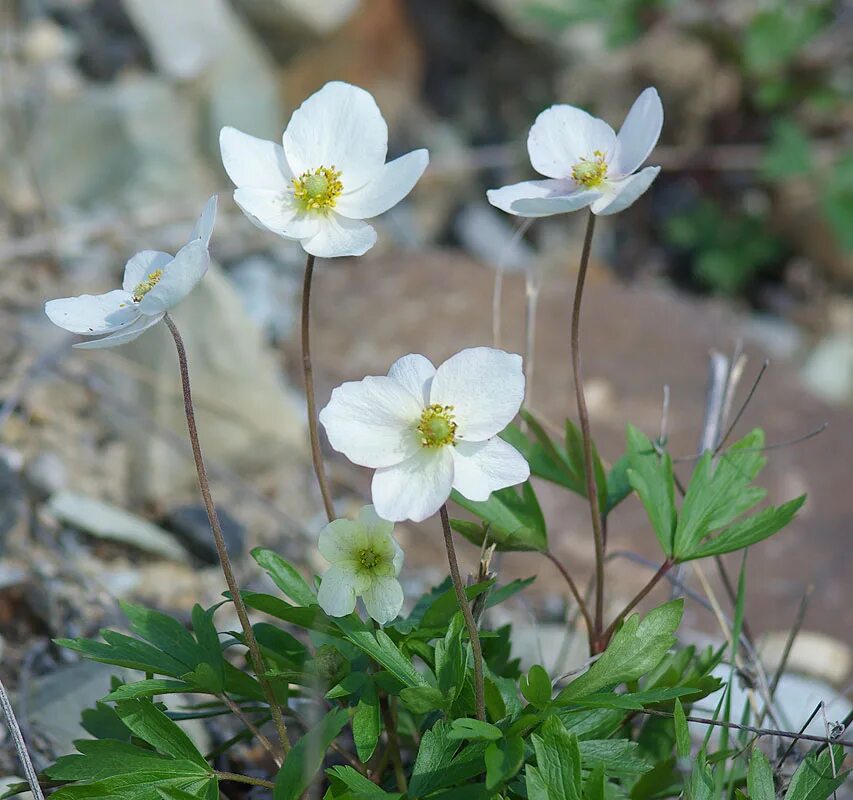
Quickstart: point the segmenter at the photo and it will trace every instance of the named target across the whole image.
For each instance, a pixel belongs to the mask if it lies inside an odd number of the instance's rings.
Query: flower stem
[[[440,510],[440,514],[451,575],[460,608],[462,612],[471,644],[473,654],[474,682],[477,718],[481,721],[486,721],[483,666],[482,650],[477,627],[465,591],[460,574],[454,546],[446,503]]]
[[[310,352],[310,298],[315,256],[308,254],[304,274],[301,316],[301,334],[302,360],[312,458],[314,468],[328,520],[333,521],[335,517],[331,494],[326,476],[319,436],[312,364]]]
[[[260,730],[238,704],[224,693],[218,696],[228,707],[243,723],[246,727],[255,737],[271,756],[279,768],[281,767],[283,762],[281,757],[275,750],[272,744],[266,736]]]
[[[586,486],[586,491],[589,505],[594,536],[596,569],[594,635],[593,642],[596,653],[600,644],[599,640],[603,627],[604,563],[604,538],[593,461],[593,445],[581,371],[579,334],[581,306],[595,224],[595,214],[589,213],[578,274],[572,312],[571,329],[571,357],[579,421],[583,445]]]
[[[600,636],[600,642],[602,649],[606,646],[609,640],[621,621],[641,602],[665,575],[670,570],[674,563],[672,559],[667,559],[649,581],[628,604],[616,617],[604,633]]]
[[[385,725],[388,743],[388,748],[395,775],[398,790],[403,793],[407,792],[407,781],[402,762],[400,746],[395,716],[389,704],[388,698],[383,694],[380,698],[380,707],[383,720]]]
[[[572,594],[578,605],[579,610],[585,621],[591,646],[593,643],[593,638],[595,634],[593,621],[586,603],[579,591],[575,582],[565,566],[551,551],[545,551],[544,555],[553,563],[567,583]]]
[[[6,720],[14,745],[17,754],[33,796],[37,800],[44,800],[44,795],[41,789],[36,771],[28,752],[24,739],[9,698],[1,680],[0,683],[0,708]]]
[[[265,670],[259,647],[249,619],[247,610],[234,575],[217,512],[213,501],[207,474],[203,459],[192,399],[186,351],[181,335],[170,316],[166,313],[164,320],[174,340],[178,357],[187,425],[201,492],[207,512],[222,570],[241,625],[254,670],[269,705],[271,714],[277,730],[282,748],[286,754],[290,749],[290,742],[281,710],[271,686],[265,675]]]
[[[237,782],[271,789],[275,789],[275,783],[266,780],[245,775],[217,770],[215,774],[219,780]]]

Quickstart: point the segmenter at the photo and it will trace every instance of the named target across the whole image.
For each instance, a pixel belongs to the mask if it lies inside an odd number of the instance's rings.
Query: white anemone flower
[[[517,450],[497,436],[515,417],[523,401],[525,384],[521,356],[486,347],[464,349],[436,368],[423,355],[407,355],[394,363],[386,376],[369,376],[360,381],[344,383],[333,391],[330,402],[319,414],[332,447],[357,464],[376,469],[372,483],[372,498],[377,513],[385,519],[422,521],[439,510],[454,488],[471,501],[486,501],[493,491],[524,482],[530,475],[528,463]]]
[[[208,249],[216,215],[217,199],[215,195],[209,199],[195,225],[188,242],[173,256],[168,253],[150,250],[137,253],[127,262],[121,288],[99,295],[83,295],[47,301],[44,311],[54,324],[73,333],[89,337],[102,337],[75,344],[74,347],[90,349],[113,347],[133,341],[144,332],[162,320],[166,312],[186,297],[206,273],[210,260]]]
[[[307,99],[293,114],[283,136],[283,145],[253,137],[230,127],[223,128],[219,138],[223,165],[236,187],[234,200],[252,222],[290,240],[298,240],[308,254],[325,258],[362,255],[376,243],[375,228],[363,221],[384,213],[408,195],[425,170],[429,159],[427,150],[419,149],[386,164],[388,128],[372,95],[359,87],[340,82],[331,82]]]
[[[394,524],[379,517],[373,506],[366,506],[361,509],[356,520],[338,519],[328,524],[320,534],[318,549],[331,565],[324,574],[318,594],[318,603],[327,614],[336,617],[346,616],[354,610],[357,597],[361,596],[369,616],[380,624],[386,624],[396,618],[403,604],[403,590],[397,578],[403,565],[404,554],[393,536]]]
[[[595,215],[615,214],[629,207],[648,189],[660,170],[657,166],[640,169],[657,143],[663,125],[663,109],[657,90],[648,87],[636,99],[617,135],[610,125],[580,109],[569,105],[555,105],[540,113],[530,131],[527,145],[532,167],[548,179],[523,182],[487,192],[488,199],[495,206],[511,214],[526,217],[543,217],[578,210],[589,206]]]

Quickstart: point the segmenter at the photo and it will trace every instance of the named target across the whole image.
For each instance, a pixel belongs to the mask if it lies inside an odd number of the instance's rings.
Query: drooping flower
[[[220,146],[224,167],[236,187],[234,201],[255,224],[289,239],[298,240],[307,253],[323,258],[362,255],[376,242],[376,230],[363,220],[379,216],[402,200],[412,189],[428,165],[428,152],[421,148],[386,164],[388,128],[373,97],[366,90],[341,82],[331,82],[307,99],[293,114],[283,136],[283,147],[225,126],[220,133]]]
[[[121,288],[99,295],[83,295],[47,301],[44,310],[52,322],[65,330],[88,337],[102,337],[75,344],[75,347],[88,349],[112,347],[133,341],[163,318],[166,312],[186,297],[206,273],[210,259],[208,249],[216,215],[217,199],[216,194],[209,199],[195,225],[189,240],[174,257],[168,253],[150,250],[139,252],[127,262]]]
[[[525,383],[520,356],[491,348],[481,347],[462,350],[437,368],[423,355],[407,355],[394,363],[386,376],[369,376],[360,381],[344,383],[333,391],[330,401],[319,416],[332,446],[356,464],[376,469],[372,483],[372,498],[377,513],[385,519],[422,521],[438,511],[447,500],[453,487],[469,500],[485,501],[493,491],[520,483],[529,477],[529,465],[519,452],[497,436],[517,414],[523,400]]]
[[[663,109],[657,90],[648,87],[636,99],[617,135],[610,125],[580,109],[569,105],[555,105],[539,114],[529,133],[527,146],[532,166],[548,179],[523,182],[487,192],[488,199],[495,206],[511,214],[527,217],[541,217],[573,211],[589,206],[595,215],[610,215],[626,209],[647,190],[659,172],[661,167],[640,168],[658,141],[663,123]]]
[[[327,614],[336,617],[346,616],[354,610],[357,597],[361,596],[368,614],[378,623],[385,624],[396,618],[403,604],[403,590],[397,578],[402,567],[404,555],[393,535],[394,524],[378,516],[373,506],[364,506],[355,520],[337,519],[328,524],[320,534],[318,549],[331,565],[324,574],[318,594],[318,603]]]

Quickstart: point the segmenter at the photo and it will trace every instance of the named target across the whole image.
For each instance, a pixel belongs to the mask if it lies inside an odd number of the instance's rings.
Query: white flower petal
[[[376,231],[368,224],[360,220],[351,220],[333,213],[318,216],[319,230],[310,238],[300,239],[300,242],[307,253],[323,258],[330,258],[348,256],[360,256],[373,247],[377,238]]]
[[[382,518],[377,514],[374,505],[365,505],[360,510],[357,517],[358,523],[365,529],[369,531],[368,536],[373,538],[380,537],[393,538],[394,524],[390,521]]]
[[[423,408],[412,395],[392,378],[385,376],[369,376],[358,382],[347,382],[334,389],[329,402],[319,415],[332,447],[355,463],[369,468],[388,467],[406,460],[421,449],[415,431]],[[389,518],[376,509],[382,518]]]
[[[392,378],[403,386],[416,398],[424,409],[429,404],[429,390],[431,381],[436,371],[434,366],[425,356],[418,354],[410,354],[400,358],[389,368],[388,377]]]
[[[100,349],[114,347],[128,343],[136,339],[147,330],[162,320],[164,313],[151,316],[141,315],[137,321],[131,325],[107,336],[101,338],[78,343],[72,346],[81,349]]]
[[[281,145],[246,134],[232,127],[223,127],[220,133],[220,148],[224,168],[234,184],[240,188],[266,189],[280,191],[288,185],[293,177],[284,155],[284,151]]]
[[[159,251],[147,250],[135,254],[126,264],[122,284],[125,292],[132,293],[135,287],[157,269],[161,269],[173,260],[173,256],[167,253]]]
[[[278,190],[246,188],[237,188],[233,194],[235,202],[251,221],[257,226],[289,239],[312,238],[320,229],[320,215],[306,213],[293,204],[291,194]]]
[[[589,205],[601,196],[601,192],[594,190],[578,190],[574,182],[569,180],[542,180],[523,182],[487,191],[487,198],[491,204],[510,214],[527,217],[542,217],[574,211]]]
[[[341,82],[329,82],[309,98],[294,112],[283,136],[284,151],[290,168],[295,176],[320,167],[334,168],[342,173],[341,180],[347,192],[364,185],[381,171],[387,154],[387,126],[372,95],[363,89]]]
[[[380,215],[398,203],[409,194],[427,167],[429,160],[428,150],[421,149],[409,153],[380,167],[378,171],[366,184],[352,191],[345,191],[337,200],[335,210],[344,217],[355,219],[367,219]]]
[[[354,612],[356,601],[356,592],[352,576],[349,572],[333,565],[324,573],[317,596],[318,605],[329,615],[335,617],[342,617]]]
[[[632,106],[617,136],[617,146],[610,171],[613,178],[619,178],[635,172],[645,161],[657,143],[661,132],[663,121],[663,107],[656,89],[650,87],[642,92]]]
[[[513,447],[498,437],[494,437],[484,442],[460,442],[453,448],[454,472],[453,487],[468,499],[475,501],[485,501],[493,491],[519,484],[527,480],[530,475],[529,465],[522,455]]]
[[[163,274],[157,284],[147,292],[138,304],[139,311],[147,315],[156,315],[167,311],[186,297],[203,277],[208,268],[210,260],[207,244],[199,240],[195,240],[182,247],[171,262],[163,267]]]
[[[218,195],[213,195],[208,200],[195,224],[191,233],[189,241],[200,240],[208,247],[213,231],[215,221],[218,203]]]
[[[51,321],[58,326],[73,333],[91,336],[114,332],[127,327],[139,318],[140,313],[133,301],[132,296],[126,291],[117,289],[100,295],[84,295],[48,301],[45,306],[45,312]]]
[[[602,151],[608,164],[616,148],[616,134],[608,124],[582,110],[569,105],[555,105],[540,113],[530,130],[528,138],[528,150],[532,166],[541,174],[553,178],[570,178],[573,166],[582,158],[592,159],[594,151]]]
[[[430,403],[452,406],[457,426],[457,436],[460,440],[481,441],[491,438],[504,429],[518,412],[524,397],[525,385],[521,356],[488,347],[463,349],[438,367],[430,389]]]
[[[397,617],[403,604],[404,597],[401,585],[397,579],[392,577],[376,578],[363,595],[364,604],[369,616],[381,625],[389,623]]]
[[[660,167],[655,166],[646,168],[635,174],[610,184],[611,192],[604,196],[593,204],[591,208],[592,212],[598,215],[611,215],[622,211],[634,203],[649,187],[660,171]]]
[[[333,564],[340,562],[347,562],[353,559],[358,550],[364,547],[367,540],[363,527],[359,522],[346,519],[338,519],[331,522],[322,530],[318,539],[318,550],[325,559]]]
[[[453,458],[449,447],[431,448],[419,447],[418,452],[411,458],[398,465],[378,470],[374,473],[372,484],[372,499],[377,512],[384,518],[394,521],[412,520],[418,523],[436,513],[449,497],[453,480]]]

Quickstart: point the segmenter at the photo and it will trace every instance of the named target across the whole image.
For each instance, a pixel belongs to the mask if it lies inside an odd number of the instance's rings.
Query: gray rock
[[[518,228],[507,221],[507,217],[487,204],[478,202],[466,205],[457,217],[454,225],[456,234],[465,248],[477,259],[494,268],[510,272],[523,272],[531,266],[535,258],[535,254],[531,246],[518,235]]]
[[[4,549],[3,544],[6,537],[22,520],[26,512],[26,504],[23,484],[19,476],[9,465],[5,459],[0,458],[0,554]]]
[[[113,505],[70,491],[61,491],[51,497],[46,507],[59,521],[95,537],[130,545],[144,551],[175,560],[184,560],[187,556],[186,551],[171,535],[152,523]]]
[[[271,342],[280,342],[289,339],[294,331],[296,322],[296,311],[301,290],[301,278],[295,273],[284,270],[269,258],[256,255],[248,258],[229,269],[229,275],[243,303],[245,310],[252,320]]]
[[[40,499],[45,499],[51,495],[66,488],[68,476],[67,470],[62,460],[54,451],[43,451],[35,456],[25,467],[24,474],[28,489]]]
[[[816,346],[801,371],[802,378],[807,386],[820,397],[831,402],[842,403],[853,399],[853,333],[839,332],[828,336]]]
[[[358,0],[324,0],[319,3],[314,0],[238,0],[238,4],[253,20],[263,25],[272,25],[279,31],[285,33],[303,33],[308,32],[318,35],[327,35],[346,22],[358,6]]]
[[[186,548],[190,552],[204,563],[214,565],[219,563],[219,558],[205,507],[201,505],[185,505],[177,508],[169,512],[162,521],[163,526],[173,534]],[[246,545],[246,528],[221,508],[217,508],[218,515],[224,540],[230,557],[235,560],[244,556]]]

